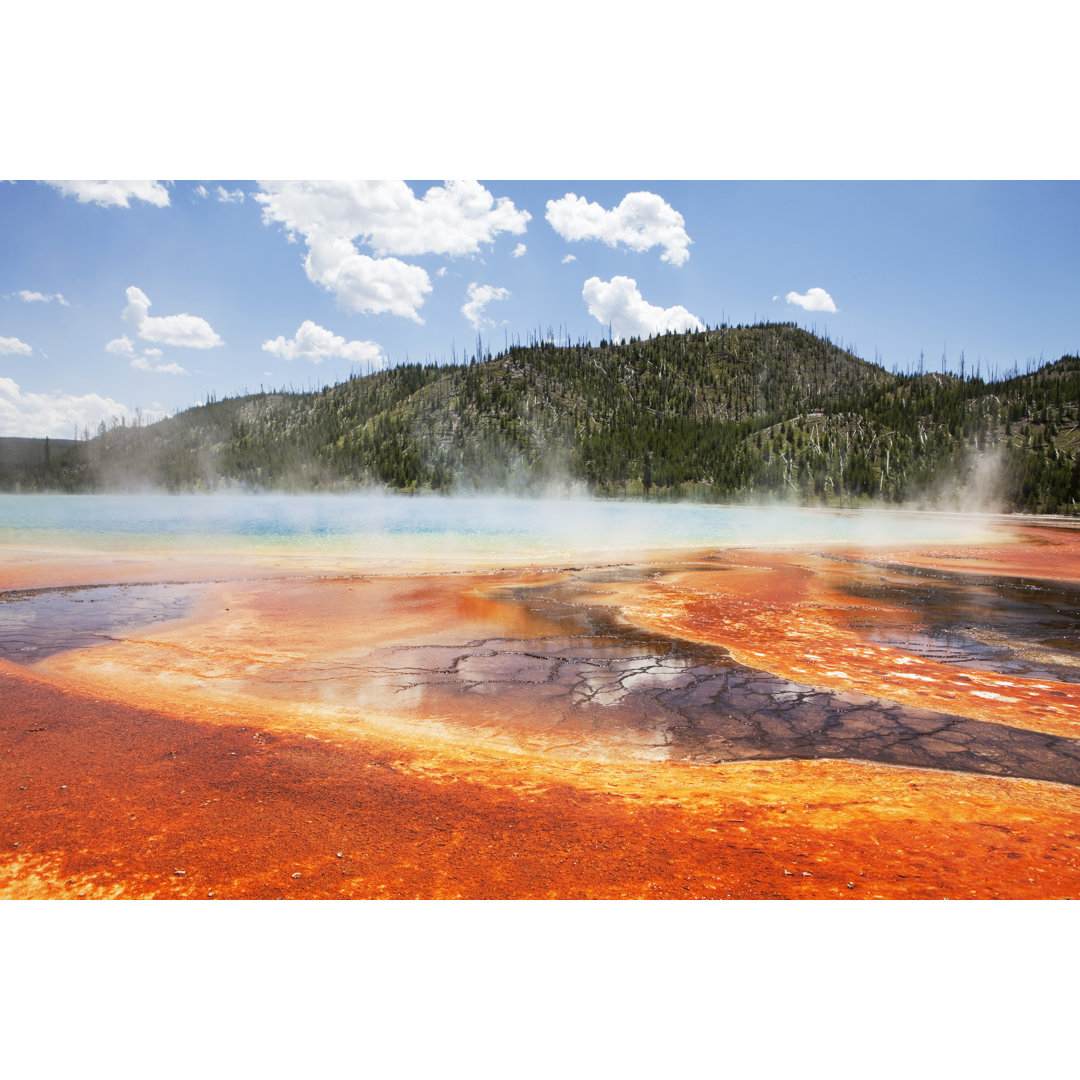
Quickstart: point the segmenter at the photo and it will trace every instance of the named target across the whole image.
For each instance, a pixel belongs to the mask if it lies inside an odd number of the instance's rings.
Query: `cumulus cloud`
[[[646,337],[667,331],[704,330],[704,324],[683,306],[664,308],[650,304],[642,297],[635,280],[624,276],[614,276],[609,283],[593,276],[584,283],[582,295],[588,305],[589,313],[604,325],[611,325],[613,340],[624,340],[630,337]]]
[[[205,199],[209,197],[209,191],[203,184],[199,184],[193,189],[193,193],[200,198]]]
[[[484,309],[489,302],[506,299],[510,294],[506,288],[483,285],[474,282],[469,284],[467,291],[468,300],[460,309],[475,329],[479,330],[483,325],[488,324],[494,325],[493,320],[485,316]]]
[[[423,323],[419,309],[433,288],[427,273],[423,268],[395,258],[375,258],[359,253],[351,240],[340,238],[312,237],[304,266],[309,279],[334,293],[340,305],[351,312],[376,314],[386,312]]]
[[[576,255],[570,253],[566,255],[561,259],[562,264],[569,264],[573,263],[577,261]]]
[[[114,339],[106,343],[104,350],[112,354],[121,356],[130,359],[136,355],[136,350],[133,342],[126,335],[122,335],[120,338]],[[161,350],[153,350],[157,353]]]
[[[0,377],[0,434],[7,436],[69,438],[88,427],[93,432],[102,420],[109,424],[114,417],[132,418],[130,410],[113,400],[96,394],[70,395],[57,392],[38,394],[25,392],[10,378]]]
[[[40,292],[22,289],[13,294],[9,294],[4,298],[9,299],[13,296],[27,303],[40,302],[47,303],[55,301],[62,306],[71,306],[69,302],[60,293],[50,294],[44,294]]]
[[[788,304],[794,304],[808,311],[820,311],[836,313],[837,309],[831,296],[823,289],[819,287],[809,288],[806,294],[799,294],[793,291],[787,293],[785,299]]]
[[[519,242],[512,252],[512,258],[520,258],[526,254],[527,247],[523,242]]]
[[[426,271],[389,256],[447,255],[453,257],[478,254],[482,243],[491,243],[500,232],[523,233],[531,216],[507,198],[496,198],[476,181],[454,181],[429,189],[420,200],[404,181],[298,182],[262,183],[254,198],[262,204],[264,224],[282,224],[290,240],[303,239],[309,249],[304,265],[309,279],[333,292],[345,308],[359,312],[388,312],[422,322],[418,310],[432,287]],[[359,254],[358,242],[369,247],[376,257]]]
[[[169,206],[170,202],[168,190],[162,183],[155,181],[84,180],[80,181],[51,181],[47,182],[64,195],[74,197],[81,203],[91,203],[105,207],[129,208],[131,199],[137,199],[159,207]]]
[[[281,336],[263,343],[262,349],[283,360],[304,360],[318,364],[329,358],[340,358],[353,363],[382,367],[386,366],[386,358],[380,346],[374,341],[349,341],[310,320],[305,320],[290,340]]]
[[[141,353],[137,352],[135,345],[126,335],[106,343],[105,351],[129,360],[130,366],[136,370],[148,372],[186,375],[190,373],[176,362],[162,362],[162,350],[155,348],[146,348]]]
[[[28,344],[15,337],[0,337],[0,355],[32,355],[33,351],[32,347]]]
[[[148,315],[151,301],[139,288],[132,286],[125,290],[128,302],[122,313],[122,317],[134,326],[139,336],[148,341],[168,345],[204,349],[224,345],[223,341],[206,320],[186,313],[160,317]]]
[[[263,206],[264,222],[283,224],[288,232],[309,237],[315,233],[362,240],[379,256],[437,254],[456,256],[478,253],[480,243],[491,243],[499,232],[523,233],[532,215],[517,209],[509,198],[497,199],[476,181],[450,181],[441,187],[433,187],[419,200],[404,181],[300,182],[260,185],[264,191],[254,196]]]
[[[546,218],[555,231],[566,241],[599,240],[612,247],[622,244],[634,251],[643,252],[657,246],[665,248],[660,260],[675,266],[682,266],[689,258],[688,248],[692,241],[686,232],[682,215],[654,193],[641,191],[627,194],[616,208],[609,210],[569,192],[561,200],[548,200]]]

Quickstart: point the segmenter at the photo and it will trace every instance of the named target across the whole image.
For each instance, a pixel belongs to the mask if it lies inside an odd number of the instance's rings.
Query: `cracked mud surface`
[[[479,711],[486,715],[497,702],[502,723],[528,728],[542,714],[545,745],[569,748],[597,741],[630,749],[636,756],[698,763],[805,758],[852,759],[1080,784],[1080,741],[908,707],[860,694],[827,692],[737,664],[725,650],[634,631],[601,612],[580,610],[557,596],[572,583],[538,598],[535,590],[524,590],[506,601],[542,608],[547,619],[566,620],[568,636],[526,640],[488,639],[453,645],[392,648],[374,652],[364,661],[373,678],[391,688],[408,705],[421,700],[440,713],[455,705],[466,715],[471,699],[484,699]]]

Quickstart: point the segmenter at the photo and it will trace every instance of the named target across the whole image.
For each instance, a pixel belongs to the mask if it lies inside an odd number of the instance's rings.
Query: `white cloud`
[[[635,280],[624,276],[614,276],[609,283],[593,276],[584,283],[582,295],[588,305],[589,313],[606,326],[610,324],[614,340],[622,340],[632,337],[646,337],[667,331],[703,330],[704,326],[699,319],[682,306],[663,308],[650,304],[643,299]]]
[[[520,258],[526,254],[527,248],[523,242],[519,242],[512,251],[512,258]]]
[[[318,364],[329,358],[340,358],[356,364],[369,364],[375,367],[384,367],[387,361],[381,347],[374,341],[349,341],[310,320],[305,320],[290,341],[281,336],[263,343],[262,349],[281,359],[288,360],[305,360]]]
[[[807,311],[820,311],[836,313],[837,309],[832,297],[823,288],[815,287],[808,290],[807,294],[799,294],[793,291],[789,292],[785,298],[787,303],[797,305]]]
[[[227,203],[242,203],[245,199],[245,193],[240,187],[230,191],[219,184],[214,187],[212,192],[218,202]],[[202,199],[208,199],[212,193],[204,184],[200,183],[191,190],[194,195]]]
[[[69,302],[60,293],[52,294],[44,294],[40,292],[27,290],[23,289],[9,295],[4,298],[9,299],[14,296],[26,303],[41,302],[48,303],[54,301],[58,302],[61,306],[71,306]]]
[[[428,274],[423,268],[392,258],[377,259],[359,253],[349,239],[313,237],[304,264],[308,278],[333,292],[341,306],[354,312],[378,314],[386,312],[423,323],[419,310],[432,287]]]
[[[577,261],[577,256],[571,253],[564,256],[562,260],[561,259],[562,264],[569,264],[573,263]]]
[[[131,368],[139,371],[186,375],[190,373],[176,362],[161,363],[162,350],[153,347],[144,349],[141,354],[137,352],[134,344],[125,334],[108,342],[105,347],[106,351],[129,360]]]
[[[418,200],[409,186],[402,181],[300,182],[260,185],[264,191],[254,196],[263,206],[264,223],[281,222],[289,232],[305,236],[326,235],[350,239],[359,238],[379,256],[437,254],[458,256],[478,253],[480,243],[491,243],[500,232],[523,233],[531,216],[507,198],[496,199],[477,181],[453,181],[430,189]]]
[[[494,325],[493,321],[484,315],[484,309],[489,302],[507,299],[510,294],[506,288],[487,285],[479,285],[474,282],[469,284],[467,291],[469,299],[460,309],[475,329],[479,330],[485,324]]]
[[[685,230],[683,217],[658,195],[643,191],[628,193],[616,208],[609,210],[569,192],[561,200],[548,200],[546,218],[555,231],[566,241],[600,240],[612,247],[622,244],[634,251],[643,252],[657,246],[665,248],[660,260],[679,267],[688,260],[691,240]]]
[[[304,267],[310,280],[332,291],[347,310],[372,313],[388,312],[422,322],[418,311],[432,287],[426,270],[387,256],[437,254],[453,256],[474,255],[501,232],[523,233],[531,215],[516,208],[509,198],[496,198],[476,181],[454,181],[429,189],[420,200],[403,181],[262,183],[254,198],[262,204],[264,224],[282,224],[290,241],[302,237],[309,248]],[[357,241],[371,248],[376,258],[360,254]]]
[[[32,355],[33,351],[32,347],[28,344],[15,337],[0,337],[0,355]]]
[[[185,375],[190,373],[176,362],[160,363],[154,363],[149,357],[151,350],[148,350],[146,354],[134,357],[129,364],[133,369],[146,372]]]
[[[136,355],[136,351],[133,342],[125,335],[106,343],[104,351],[130,359]]]
[[[448,268],[445,266],[441,266],[436,272],[435,276],[438,278],[444,278],[448,272]]]
[[[77,428],[80,433],[87,427],[93,433],[102,419],[109,425],[114,417],[132,418],[131,411],[115,401],[96,394],[70,395],[58,392],[39,394],[22,392],[17,384],[9,378],[0,377],[0,433],[6,436],[72,438]]]
[[[122,313],[122,317],[134,326],[139,336],[149,341],[169,345],[204,349],[224,345],[223,341],[205,319],[185,313],[176,315],[157,317],[148,314],[151,301],[139,288],[132,286],[125,290],[128,302]]]
[[[159,207],[170,205],[169,192],[159,181],[148,181],[84,180],[80,181],[46,181],[64,195],[75,197],[80,203],[92,203],[106,207],[130,207],[130,199],[138,199]]]

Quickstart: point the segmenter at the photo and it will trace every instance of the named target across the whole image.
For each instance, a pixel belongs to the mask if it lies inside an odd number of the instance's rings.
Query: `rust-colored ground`
[[[361,707],[334,687],[348,684],[351,656],[380,643],[429,643],[501,626],[506,633],[536,631],[536,621],[493,599],[500,586],[543,580],[546,573],[520,571],[407,579],[220,574],[191,618],[130,635],[106,647],[60,653],[27,667],[0,660],[0,895],[11,897],[359,898],[363,897],[904,898],[1070,897],[1080,895],[1080,790],[1065,785],[849,762],[758,762],[708,766],[640,760],[594,747],[578,757],[544,751],[528,739],[456,723],[453,716],[394,713],[392,697],[376,695]],[[900,651],[865,646],[847,623],[853,606],[828,592],[810,555],[723,553],[731,570],[719,575],[690,566],[675,576],[614,588],[596,601],[617,605],[628,619],[726,645],[741,662],[817,685],[862,689],[899,700],[917,692],[919,706],[1071,735],[1076,685],[1002,687],[988,675],[902,662]],[[1077,533],[1036,530],[1022,544],[1006,543],[974,553],[980,570],[1077,581]],[[4,573],[7,585],[148,579],[145,565],[79,567],[44,558]],[[960,552],[888,552],[891,560],[954,565]],[[907,671],[940,681],[899,680]],[[972,693],[993,683],[994,699]]]

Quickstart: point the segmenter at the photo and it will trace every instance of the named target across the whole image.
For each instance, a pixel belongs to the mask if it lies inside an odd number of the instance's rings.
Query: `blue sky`
[[[478,334],[493,352],[536,335],[592,341],[702,325],[788,319],[818,330],[887,368],[912,369],[924,352],[926,368],[958,370],[961,355],[987,373],[1079,351],[1080,186],[1077,182],[693,181],[353,181],[269,183],[205,179],[187,182],[3,183],[0,187],[0,434],[65,436],[116,415],[160,416],[205,399],[268,387],[317,387],[385,364],[459,358],[474,352]]]

